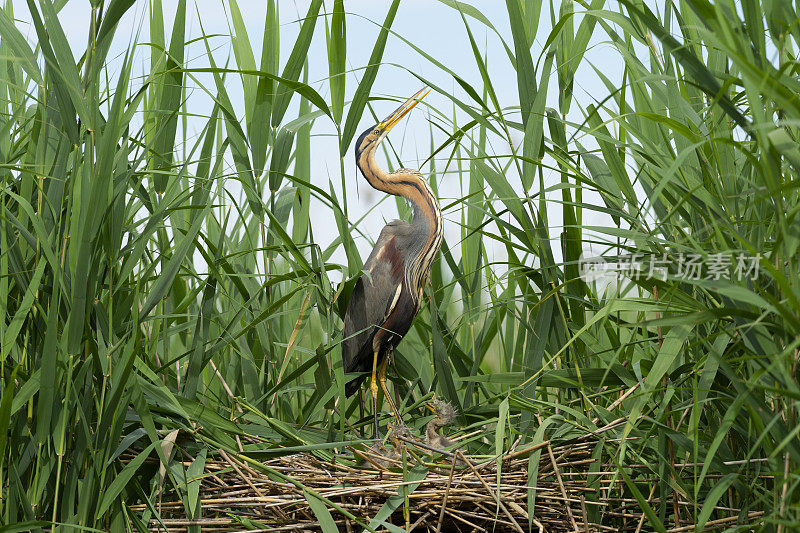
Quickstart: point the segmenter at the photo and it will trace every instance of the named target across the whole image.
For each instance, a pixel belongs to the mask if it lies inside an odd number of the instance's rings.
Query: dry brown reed
[[[306,498],[309,491],[327,500],[329,513],[339,531],[362,531],[365,524],[386,532],[385,525],[370,522],[385,504],[395,507],[386,521],[410,531],[536,531],[543,532],[648,531],[650,525],[635,497],[628,491],[614,463],[593,459],[593,451],[604,444],[596,434],[590,434],[558,445],[547,441],[510,450],[502,458],[498,485],[497,457],[462,456],[460,452],[430,455],[424,444],[405,439],[407,463],[403,469],[400,453],[382,454],[370,448],[324,460],[312,454],[296,454],[273,458],[262,463],[271,474],[261,473],[240,459],[225,453],[207,461],[200,488],[201,519],[186,519],[184,505],[176,494],[166,495],[158,507],[160,520],[150,519],[151,531],[183,532],[196,525],[209,532],[256,531],[322,531],[322,524]],[[653,495],[659,478],[644,465],[626,466],[653,510],[659,507],[659,498]],[[720,506],[717,511],[722,517],[706,523],[705,532],[746,522],[757,523],[762,513],[749,513],[743,519],[739,509]],[[670,532],[694,530],[695,505],[686,498],[677,498],[678,523],[673,523]],[[531,454],[538,456],[538,475],[535,485],[527,483]],[[422,481],[408,478],[411,467],[428,469]],[[407,488],[408,515],[403,514],[403,487]],[[529,497],[535,494],[533,512],[529,514]],[[130,506],[136,512],[145,510],[144,504]],[[287,482],[279,474],[292,478],[297,484]]]

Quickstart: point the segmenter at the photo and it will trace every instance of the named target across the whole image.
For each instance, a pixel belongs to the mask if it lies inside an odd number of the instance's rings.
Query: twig
[[[735,522],[740,518],[737,516],[732,516],[710,521],[705,523],[705,528],[719,526],[731,522]],[[678,533],[692,531],[696,529],[696,525],[691,525],[687,526],[683,526],[667,530],[667,533]],[[757,518],[763,516],[764,512],[762,511],[754,511],[747,514],[747,519]]]
[[[647,517],[643,512],[635,531],[635,533],[640,533],[645,521]],[[653,484],[649,495],[647,500],[651,502],[657,487],[657,484]]]
[[[542,442],[532,445],[516,451],[505,456],[503,459],[507,461],[530,452],[536,451],[536,450],[550,445],[550,441],[547,440]]]
[[[612,411],[618,406],[631,394],[638,388],[640,382],[637,382],[616,400],[605,409],[608,411]],[[595,424],[599,421],[599,417],[592,418],[592,423]]]
[[[515,529],[521,533],[524,533],[524,531],[499,497],[493,492],[491,488],[472,464],[461,452],[457,450],[456,453],[466,464],[478,478],[482,484],[504,512],[512,522],[515,527]]]
[[[430,451],[444,455],[452,458],[456,456],[456,452],[460,453],[457,448],[452,452],[439,448],[434,447],[418,441],[402,436],[397,436],[398,440],[408,443],[412,444],[417,447]]]
[[[781,503],[780,501],[778,516],[784,517],[786,497],[788,490],[788,485],[790,465],[790,458],[788,450],[785,454],[784,472],[784,476],[781,493]],[[792,374],[791,375],[793,379],[796,374],[798,365],[798,349],[795,349],[795,360],[793,364]],[[795,411],[794,402],[792,402],[788,418],[793,419]],[[784,528],[782,523],[777,526],[777,533],[782,533]],[[794,422],[792,420],[788,422]]]
[[[447,510],[446,513],[454,519],[462,522],[472,527],[474,531],[481,531],[486,532],[487,530],[471,522],[449,510]]]
[[[436,533],[440,533],[449,494],[455,468],[455,458],[452,458],[451,466],[447,484],[443,498],[436,528]]]
[[[428,510],[423,514],[409,527],[408,532],[412,531],[426,519],[429,515],[433,514],[433,510]]]
[[[236,400],[235,396],[232,392],[230,388],[221,374],[218,370],[214,363],[212,359],[209,359],[209,363],[212,369],[217,377],[220,381],[226,393],[232,401],[236,408],[239,413],[243,413],[243,411]]]
[[[561,491],[562,495],[565,500],[564,505],[571,522],[574,529],[579,529],[573,515],[567,499],[568,498],[566,492],[557,464],[550,445],[548,445],[547,448],[548,452],[559,487]]]

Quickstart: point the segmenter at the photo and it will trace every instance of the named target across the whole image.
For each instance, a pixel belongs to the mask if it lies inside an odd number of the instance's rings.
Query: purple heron
[[[351,377],[345,388],[347,398],[356,392],[370,370],[374,420],[376,439],[378,435],[377,401],[379,383],[399,423],[403,422],[386,388],[386,366],[394,349],[408,331],[420,305],[433,262],[440,249],[443,233],[442,213],[437,200],[425,179],[418,170],[402,168],[390,173],[378,167],[375,158],[376,149],[390,131],[430,90],[426,87],[410,98],[384,120],[364,131],[357,140],[355,147],[356,164],[370,185],[378,190],[405,198],[413,208],[412,222],[394,220],[385,225],[363,268],[364,273],[356,283],[344,318],[343,364],[345,373],[362,372],[359,376]]]

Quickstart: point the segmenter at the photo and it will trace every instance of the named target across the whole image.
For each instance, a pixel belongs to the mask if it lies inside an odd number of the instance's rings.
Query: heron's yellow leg
[[[378,353],[376,350],[374,353],[371,380],[370,387],[373,397],[377,397],[378,391],[378,383],[376,378],[377,368]]]
[[[386,382],[386,373],[389,357],[387,356],[382,363],[380,367],[379,376],[379,381],[382,389],[390,405],[398,423],[402,425],[402,420],[392,399],[387,389]]]
[[[374,427],[374,438],[379,439],[377,402],[378,394],[378,384],[376,376],[377,369],[378,351],[375,349],[373,356],[373,363],[370,387],[372,395],[373,403]]]

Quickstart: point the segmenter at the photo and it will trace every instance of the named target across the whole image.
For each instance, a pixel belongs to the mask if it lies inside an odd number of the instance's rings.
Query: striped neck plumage
[[[429,275],[432,263],[441,245],[443,234],[442,213],[438,202],[429,185],[418,171],[409,169],[402,169],[389,173],[380,168],[375,161],[374,152],[378,142],[360,152],[357,165],[371,186],[378,190],[394,195],[402,196],[411,203],[414,213],[412,224],[423,229],[427,237],[420,247],[410,273],[409,284],[415,288],[415,295],[420,302],[424,287]]]
[[[375,160],[375,144],[362,151],[358,160],[358,166],[364,176],[373,188],[394,195],[402,196],[411,203],[414,210],[414,224],[423,223],[430,228],[431,233],[441,232],[441,210],[435,196],[429,186],[420,173],[416,170],[402,168],[390,173],[385,171],[378,166]]]

